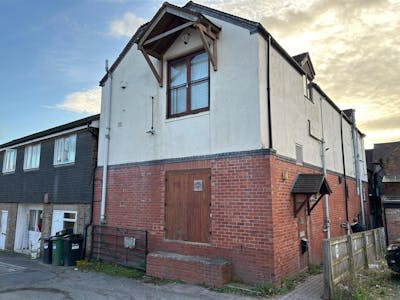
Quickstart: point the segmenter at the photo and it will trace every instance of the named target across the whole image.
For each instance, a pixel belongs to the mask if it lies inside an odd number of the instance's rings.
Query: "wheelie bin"
[[[52,263],[52,237],[47,237],[43,238],[43,263],[50,264]]]
[[[63,265],[63,248],[64,250],[63,241],[63,237],[61,236],[56,236],[52,238],[52,264],[55,265]]]
[[[76,265],[76,261],[81,259],[82,257],[82,251],[83,239],[82,235],[78,234],[70,234],[72,235],[67,235],[63,237],[64,252],[63,253],[63,260],[64,266],[71,266]]]

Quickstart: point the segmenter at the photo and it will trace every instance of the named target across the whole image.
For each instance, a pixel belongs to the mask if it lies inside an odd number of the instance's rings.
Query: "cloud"
[[[100,112],[101,102],[101,87],[96,87],[85,91],[75,92],[67,95],[62,103],[55,105],[54,108],[71,111],[74,112],[90,114],[95,114]]]
[[[142,18],[137,16],[130,12],[126,12],[122,18],[123,19],[118,19],[114,20],[110,23],[109,30],[110,34],[113,36],[117,37],[121,37],[126,36],[131,37],[142,24],[146,22],[146,20]]]
[[[366,134],[368,139],[378,141],[381,135],[385,141],[392,139],[399,139],[400,121],[400,66],[398,62],[400,55],[400,13],[400,0],[284,0],[280,1],[268,0],[255,0],[249,5],[247,0],[205,0],[201,3],[250,19],[261,22],[264,26],[292,56],[306,51],[310,53],[317,74],[315,80],[337,105],[342,109],[355,108],[359,128]]]

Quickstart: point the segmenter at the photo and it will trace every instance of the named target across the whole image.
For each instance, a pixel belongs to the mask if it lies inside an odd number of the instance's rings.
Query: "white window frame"
[[[73,134],[65,136],[55,139],[54,148],[54,155],[53,164],[55,165],[59,165],[72,164],[75,162],[76,152],[76,146],[77,136],[76,134]],[[73,154],[71,160],[67,159],[69,155],[65,150],[65,143],[68,138],[74,138],[74,145]],[[59,158],[60,155],[60,160]]]
[[[65,230],[64,222],[69,222],[74,223],[74,225],[73,232],[76,233],[77,231],[77,220],[78,220],[77,216],[78,212],[77,211],[69,210],[63,210],[61,210],[57,209],[53,210],[53,219],[54,217],[55,212],[62,214],[62,216],[60,219],[60,220],[62,224],[62,229],[60,230]],[[65,214],[75,214],[75,218],[65,218]],[[57,231],[57,230],[53,228],[54,222],[52,222],[52,227],[51,229],[52,235],[55,235]]]
[[[9,173],[14,173],[16,168],[17,153],[17,149],[7,149],[4,154],[3,161],[3,166],[2,171],[4,174]],[[13,159],[13,161],[10,160]]]
[[[40,164],[41,144],[33,144],[25,146],[24,159],[24,164],[23,168],[24,170],[28,170],[39,169]],[[37,158],[33,160],[34,156],[37,156]]]
[[[307,75],[303,75],[303,91],[304,97],[305,97],[311,101],[313,101],[312,99],[311,82],[308,78]]]

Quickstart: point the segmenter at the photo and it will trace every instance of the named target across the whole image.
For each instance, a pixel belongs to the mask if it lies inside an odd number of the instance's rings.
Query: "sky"
[[[151,19],[164,1],[154,0],[0,0],[0,26],[1,30],[0,49],[1,64],[0,73],[1,90],[0,101],[0,144],[43,130],[79,119],[99,112],[101,90],[97,84],[105,73],[105,60],[113,62],[139,26]],[[315,81],[341,109],[355,108],[358,128],[366,135],[365,144],[368,149],[375,143],[400,141],[400,0],[198,0],[194,2],[262,23],[291,56],[309,51],[316,73]],[[182,6],[188,1],[171,0],[170,3]]]

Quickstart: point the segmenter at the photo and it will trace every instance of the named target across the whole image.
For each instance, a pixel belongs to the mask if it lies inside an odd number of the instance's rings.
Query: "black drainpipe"
[[[82,251],[83,251],[83,255],[86,256],[87,238],[87,232],[89,227],[92,226],[93,222],[93,208],[95,184],[95,175],[97,167],[97,150],[96,153],[96,157],[91,161],[93,162],[92,169],[92,179],[91,204],[91,212],[90,221],[89,223],[85,225],[84,238],[84,243]],[[88,130],[92,135],[95,139],[96,144],[95,147],[98,148],[98,134],[95,130],[91,130],[88,123]],[[92,254],[93,253],[90,253],[90,258]]]
[[[345,202],[346,222],[346,233],[348,234],[350,233],[349,228],[349,222],[348,203],[348,189],[347,182],[346,167],[344,151],[343,134],[343,113],[341,110],[341,121],[340,126],[341,140],[342,158],[343,166],[344,186]]]
[[[267,48],[268,52],[267,63],[267,97],[268,115],[268,119],[269,139],[269,148],[271,149],[273,148],[272,131],[271,111],[271,104],[270,85],[270,48],[271,38],[272,37],[268,36],[268,41]]]

